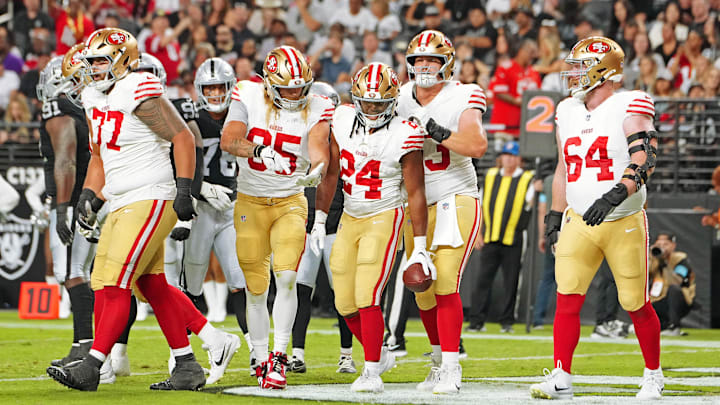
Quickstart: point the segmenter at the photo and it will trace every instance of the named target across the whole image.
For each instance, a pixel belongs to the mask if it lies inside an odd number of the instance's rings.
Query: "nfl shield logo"
[[[449,208],[449,203],[446,202],[442,204],[442,209],[444,210],[448,210]]]
[[[243,214],[240,218],[241,222],[246,222],[247,217],[244,215]]]

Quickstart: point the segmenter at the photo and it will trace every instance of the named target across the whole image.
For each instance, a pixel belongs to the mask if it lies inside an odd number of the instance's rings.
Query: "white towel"
[[[460,246],[464,243],[458,226],[457,213],[454,194],[437,202],[436,218],[436,222],[432,244],[430,248],[431,251],[436,250],[438,246],[446,245],[455,248]]]

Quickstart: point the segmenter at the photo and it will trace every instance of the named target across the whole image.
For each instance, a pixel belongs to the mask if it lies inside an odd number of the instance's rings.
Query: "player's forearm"
[[[95,194],[99,196],[103,188],[105,183],[104,170],[103,164],[101,159],[97,154],[93,154],[89,162],[86,176],[83,188],[88,188],[92,190]]]
[[[552,198],[551,209],[552,211],[563,212],[567,206],[566,195],[566,184],[565,182],[566,176],[564,168],[564,163],[560,162],[556,170],[555,174],[553,178],[552,189]]]
[[[193,179],[195,174],[196,162],[195,144],[194,137],[188,129],[185,129],[173,137],[172,141],[173,147],[173,153],[176,172],[176,177],[183,178]]]
[[[76,165],[74,156],[74,152],[72,157],[60,155],[56,157],[54,165],[54,178],[56,185],[57,194],[56,199],[57,203],[64,203],[70,201],[75,182],[76,172]]]
[[[331,148],[329,155],[328,162],[326,165],[326,172],[317,188],[316,195],[316,208],[325,212],[328,212],[336,191],[339,174],[339,153],[335,150]]]
[[[442,142],[442,145],[452,151],[462,155],[474,158],[480,158],[486,153],[488,144],[483,128],[480,126],[474,129],[468,129],[463,131],[453,132],[449,138]]]
[[[257,145],[246,138],[245,135],[247,127],[244,123],[237,121],[233,121],[226,125],[222,132],[220,144],[220,149],[235,156],[249,158],[254,156],[253,154],[254,150]]]
[[[403,179],[408,195],[409,210],[413,229],[414,236],[422,236],[426,235],[427,229],[427,203],[425,193],[425,185],[423,159],[422,152],[418,150],[407,154],[401,159]]]

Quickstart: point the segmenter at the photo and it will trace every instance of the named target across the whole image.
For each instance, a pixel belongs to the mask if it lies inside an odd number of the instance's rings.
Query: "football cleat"
[[[338,369],[335,371],[338,373],[353,373],[351,374],[357,373],[357,369],[351,355],[341,355],[338,364]]]
[[[393,368],[395,365],[395,358],[394,354],[389,351],[387,347],[383,347],[381,351],[381,357],[379,362],[380,366],[380,375],[381,375]]]
[[[197,361],[193,360],[191,361],[183,361],[176,364],[169,379],[158,383],[150,384],[150,390],[185,390],[196,391],[202,388],[206,382],[204,373],[202,368]]]
[[[384,383],[379,375],[371,375],[366,367],[361,375],[355,380],[351,386],[351,391],[356,392],[383,393],[384,389]]]
[[[432,392],[432,391],[439,381],[440,376],[441,360],[441,356],[433,356],[431,351],[431,357],[432,363],[430,372],[423,382],[419,383],[416,387],[417,390],[427,392]]]
[[[116,380],[116,374],[113,366],[113,362],[110,356],[108,356],[103,364],[100,369],[100,379],[99,384],[113,384]]]
[[[460,390],[462,374],[462,367],[457,363],[456,365],[443,365],[440,369],[438,383],[433,388],[432,392],[435,394],[457,394]]]
[[[253,351],[250,354],[250,362],[249,360],[250,366],[249,365],[250,372],[250,376],[253,377],[257,377],[257,370],[261,365],[257,360]]]
[[[545,381],[540,383],[531,385],[530,390],[531,395],[533,398],[544,399],[573,399],[573,394],[572,383],[570,374],[566,372],[560,367],[559,367],[550,372],[547,368],[542,371],[545,376]],[[560,366],[559,361],[557,366]]]
[[[664,377],[662,371],[662,369],[652,370],[644,368],[643,379],[640,385],[640,391],[636,394],[636,398],[643,400],[658,400],[662,398],[662,394],[664,387]]]
[[[52,366],[47,368],[46,373],[56,381],[70,388],[85,391],[96,391],[100,380],[100,370],[92,366],[86,361],[78,361],[62,367]]]
[[[305,373],[307,370],[305,362],[295,356],[293,356],[289,363],[287,371],[289,372],[300,373]]]
[[[122,349],[120,344],[115,344],[112,349],[110,356],[112,360],[112,369],[115,375],[121,377],[130,376],[131,372],[129,358],[125,349],[125,345]]]
[[[78,360],[82,360],[88,353],[92,345],[93,341],[91,340],[86,342],[80,343],[73,343],[71,347],[70,351],[68,355],[61,359],[52,360],[50,365],[61,367]]]
[[[287,385],[286,374],[286,368],[288,364],[288,360],[286,354],[281,352],[271,352],[267,364],[266,362],[264,377],[262,381],[261,388],[266,389],[285,389]]]
[[[207,351],[210,364],[210,373],[207,379],[207,384],[212,384],[218,381],[223,376],[228,365],[235,353],[241,345],[241,340],[237,335],[224,332],[219,332],[225,335],[221,344],[211,345],[203,344],[203,349]]]
[[[460,339],[459,348],[459,359],[467,359],[468,357],[468,355],[464,347],[462,339]]]
[[[386,343],[385,345],[388,349],[394,355],[396,359],[399,358],[403,357],[407,355],[406,344],[405,340],[402,340],[400,343],[396,344],[392,344]]]

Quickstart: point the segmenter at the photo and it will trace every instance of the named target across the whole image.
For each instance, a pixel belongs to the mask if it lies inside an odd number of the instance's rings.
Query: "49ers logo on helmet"
[[[266,63],[266,66],[267,70],[271,73],[276,73],[278,69],[278,63],[277,59],[274,55],[270,55]]]
[[[594,42],[589,45],[588,48],[589,51],[595,53],[606,53],[610,51],[610,46],[604,42],[601,42],[597,41],[599,42]]]
[[[390,77],[391,83],[395,86],[397,86],[399,83],[398,78],[396,74],[393,70],[390,70]]]
[[[116,32],[109,35],[108,40],[109,43],[115,45],[119,45],[127,41],[126,35],[120,32]]]

